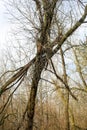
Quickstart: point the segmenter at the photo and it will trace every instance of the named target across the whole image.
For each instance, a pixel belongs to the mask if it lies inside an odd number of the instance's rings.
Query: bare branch
[[[58,37],[55,39],[51,45],[51,47],[55,46],[57,43],[58,45],[53,51],[54,54],[59,50],[62,45],[69,36],[73,34],[73,33],[84,21],[87,15],[87,4],[84,11],[84,13],[80,19],[79,18],[79,22],[78,20],[75,25],[67,31],[67,33],[63,36],[62,37],[60,41],[57,40],[59,40]]]
[[[7,87],[8,86],[16,80],[23,74],[26,72],[26,74],[29,68],[35,61],[36,57],[34,57],[29,63],[25,65],[15,74],[2,86],[1,85],[0,92],[0,96],[1,96],[3,92]]]
[[[59,75],[58,77],[58,73],[57,75],[54,65],[52,61],[52,60],[51,58],[51,63],[54,73],[57,78],[58,79],[64,84],[66,88],[69,92],[72,97],[76,100],[78,99],[74,96],[69,87],[63,80]]]

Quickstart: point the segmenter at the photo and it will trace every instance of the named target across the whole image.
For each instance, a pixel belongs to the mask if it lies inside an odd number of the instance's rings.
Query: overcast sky
[[[6,41],[9,30],[10,24],[9,24],[6,12],[6,8],[5,8],[2,0],[0,0],[0,56],[1,54],[1,53],[4,48],[6,44]]]

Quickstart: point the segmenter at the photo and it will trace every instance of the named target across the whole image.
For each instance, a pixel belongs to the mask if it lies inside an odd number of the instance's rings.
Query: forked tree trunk
[[[32,86],[31,88],[30,97],[28,102],[27,111],[28,123],[26,129],[27,130],[33,130],[33,121],[35,110],[35,102],[38,86],[39,81],[40,79],[41,73],[45,65],[46,61],[47,58],[45,56],[44,59],[42,54],[38,56],[37,55],[36,61],[34,65],[35,65],[33,72]],[[52,17],[53,19],[54,10],[56,6],[56,4],[58,1],[59,0],[54,0],[50,3],[51,2],[47,0],[43,0],[43,5],[44,15],[42,19],[43,22],[41,22],[41,31],[40,40],[42,44],[41,45],[43,46],[47,44],[49,40],[48,41],[48,36],[50,36],[50,31],[49,31],[51,27]],[[79,21],[77,21],[77,23],[69,30],[67,32],[62,38],[61,40],[58,40],[59,35],[53,42],[50,46],[49,49],[51,49],[51,54],[48,52],[50,52],[46,47],[47,51],[48,54],[46,55],[50,58],[47,59],[50,59],[60,48],[64,42],[78,27],[83,23],[85,18],[86,18],[87,12],[87,7],[86,5],[85,11],[83,15]],[[52,51],[52,49],[58,42],[58,46]],[[39,14],[41,14],[41,6],[39,6]],[[38,6],[38,2],[37,0],[35,1],[37,6]],[[50,6],[49,7],[48,9],[48,4],[49,5],[52,5]],[[5,84],[4,89],[6,86]],[[41,15],[40,15],[41,17],[43,16]],[[8,81],[7,83],[9,83]]]

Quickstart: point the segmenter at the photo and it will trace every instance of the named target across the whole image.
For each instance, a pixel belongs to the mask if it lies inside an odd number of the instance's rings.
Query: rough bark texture
[[[32,85],[31,89],[30,96],[28,104],[28,112],[27,110],[28,124],[26,130],[32,130],[33,128],[33,121],[35,110],[35,102],[38,86],[38,84],[40,79],[41,73],[45,65],[46,61],[46,57],[44,58],[41,56],[37,56],[37,58],[35,64],[33,77],[32,81]]]
[[[45,0],[42,1],[43,5],[44,16],[41,19],[42,14],[40,5],[39,3],[39,6],[38,6],[38,1],[40,3],[40,1],[36,0],[36,2],[35,0],[36,4],[38,7],[38,8],[41,21],[40,20],[41,24],[41,31],[39,39],[39,41],[41,44],[41,49],[39,49],[39,53],[37,52],[36,62],[35,63],[35,67],[33,73],[32,85],[31,89],[30,96],[28,104],[28,112],[27,110],[28,124],[26,130],[33,130],[33,121],[35,110],[35,102],[38,86],[38,85],[42,71],[44,67],[47,60],[50,59],[52,54],[48,54],[49,52],[52,53],[52,47],[51,50],[49,50],[46,48],[45,52],[43,46],[44,48],[44,44],[45,45],[48,43],[50,35],[50,32],[51,24],[54,12],[55,7],[58,0],[55,0],[52,2]],[[48,7],[49,5],[49,9]]]

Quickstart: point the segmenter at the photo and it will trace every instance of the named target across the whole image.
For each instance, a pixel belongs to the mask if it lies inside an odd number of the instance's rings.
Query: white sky
[[[5,8],[3,4],[3,2],[4,1],[0,0],[0,56],[1,54],[1,53],[3,50],[5,46],[3,45],[6,45],[6,41],[9,30],[10,25],[7,19],[6,9]]]

